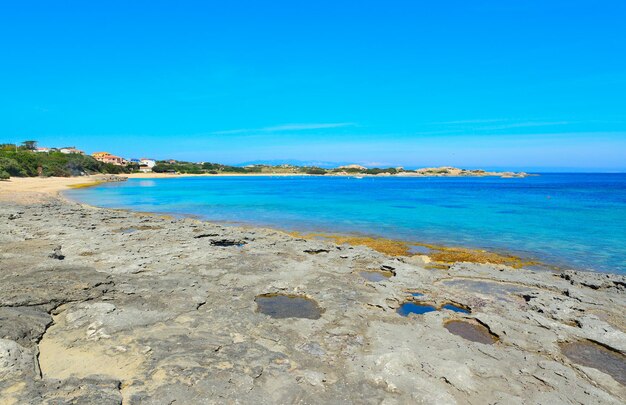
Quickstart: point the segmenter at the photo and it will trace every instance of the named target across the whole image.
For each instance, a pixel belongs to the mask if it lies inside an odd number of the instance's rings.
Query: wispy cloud
[[[513,119],[476,119],[472,120],[463,120],[440,122],[434,122],[426,124],[428,125],[476,125],[484,127],[486,129],[498,129],[522,127],[534,127],[558,125],[566,125],[574,123],[569,121],[520,121]],[[491,124],[486,126],[481,124]]]
[[[437,122],[428,123],[428,125],[447,125],[468,124],[492,123],[498,122],[502,122],[506,120],[500,119],[473,119],[471,120],[457,120],[453,121]]]
[[[290,131],[300,131],[322,129],[327,129],[347,127],[353,127],[357,125],[354,123],[290,123],[286,124],[282,124],[273,126],[259,128],[237,129],[217,131],[211,132],[211,134],[220,135],[234,134],[257,133],[283,132]]]
[[[530,121],[528,122],[505,123],[497,125],[486,126],[481,129],[492,130],[509,129],[514,128],[535,127],[556,126],[569,125],[573,123],[569,121],[554,121],[548,122]]]

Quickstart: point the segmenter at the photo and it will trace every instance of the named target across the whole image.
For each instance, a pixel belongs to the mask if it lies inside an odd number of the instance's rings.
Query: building
[[[144,173],[148,172],[152,172],[153,167],[156,165],[156,161],[153,159],[146,158],[142,158],[140,159],[139,160],[139,171]]]
[[[79,154],[84,155],[84,152],[81,150],[76,149],[73,145],[72,147],[64,147],[59,149],[60,152],[64,154]]]
[[[51,151],[51,149],[46,147],[37,147],[34,151],[34,152],[41,153],[47,153]]]
[[[146,158],[141,158],[140,161],[140,165],[144,165],[151,169],[156,165],[156,161],[154,159]]]
[[[91,155],[97,160],[104,163],[107,163],[120,166],[126,165],[126,160],[121,157],[113,155],[107,152],[97,152]]]

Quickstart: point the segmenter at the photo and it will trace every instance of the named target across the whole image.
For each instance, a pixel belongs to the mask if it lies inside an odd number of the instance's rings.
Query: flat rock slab
[[[626,346],[623,315],[626,311],[626,284],[623,276],[568,271],[546,272],[458,262],[447,270],[424,269],[425,260],[386,256],[364,247],[337,246],[325,241],[306,241],[274,230],[231,227],[202,221],[95,208],[52,199],[32,206],[0,201],[0,399],[11,404],[70,403],[92,404],[325,403],[557,403],[620,404],[626,402],[626,389],[620,374]],[[594,342],[610,352],[611,368],[603,370],[563,350],[578,342]],[[277,308],[285,317],[274,317],[259,311],[258,297],[300,297],[311,307]],[[450,325],[480,325],[493,343],[473,342],[469,335],[450,333]],[[398,307],[418,302],[436,309],[427,313],[399,315]],[[382,270],[392,272],[390,277],[370,279],[361,274],[379,274]]]

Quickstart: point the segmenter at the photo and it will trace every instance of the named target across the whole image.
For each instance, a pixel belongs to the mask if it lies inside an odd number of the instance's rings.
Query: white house
[[[142,172],[152,172],[152,168],[156,165],[156,161],[152,159],[146,158],[142,158],[138,160],[139,166],[139,171]]]
[[[156,161],[153,159],[145,158],[141,158],[140,161],[140,165],[144,165],[151,169],[156,165]]]
[[[84,155],[84,152],[81,150],[79,150],[72,146],[73,147],[64,147],[59,149],[60,152],[64,154],[79,154]]]

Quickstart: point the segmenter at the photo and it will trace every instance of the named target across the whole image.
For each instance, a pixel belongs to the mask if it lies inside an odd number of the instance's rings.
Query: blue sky
[[[236,163],[258,160],[288,160],[341,162],[412,167],[438,165],[539,170],[625,171],[626,165],[626,3],[622,1],[271,1],[24,1],[4,2],[0,16],[0,143],[34,139],[47,146],[75,145],[90,152],[104,150],[127,157],[141,156]]]

